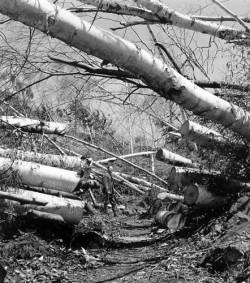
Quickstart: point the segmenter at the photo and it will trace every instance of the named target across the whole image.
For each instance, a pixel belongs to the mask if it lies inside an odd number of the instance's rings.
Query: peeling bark
[[[113,34],[93,26],[74,15],[70,12],[63,9],[44,0],[2,0],[0,3],[0,12],[14,19],[37,29],[85,52],[101,59],[107,61],[140,77],[142,81],[162,96],[173,101],[196,114],[202,116],[231,129],[246,138],[250,139],[250,117],[249,113],[239,107],[213,95],[197,86],[174,70],[159,59],[155,57],[151,54],[131,43]],[[218,30],[218,34],[223,38],[231,38],[232,32],[228,30]],[[236,34],[236,37],[241,37],[242,34]],[[184,22],[186,27],[188,22]]]
[[[156,156],[155,156],[157,160],[170,164],[180,166],[186,165],[191,166],[197,166],[191,161],[193,160],[188,159],[177,154],[171,152],[165,149],[160,149],[156,152]]]
[[[65,124],[55,122],[45,121],[40,121],[38,120],[21,117],[11,116],[0,116],[0,127],[9,129],[18,128],[25,132],[45,134],[51,134],[64,135],[66,131],[67,127]]]

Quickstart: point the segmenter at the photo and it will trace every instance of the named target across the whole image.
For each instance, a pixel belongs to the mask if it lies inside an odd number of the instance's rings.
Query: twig
[[[247,32],[250,32],[250,28],[245,24],[243,20],[242,20],[235,14],[228,9],[222,4],[219,1],[215,0],[210,0],[214,3],[218,5],[218,6],[229,14],[236,19],[237,22],[238,20],[239,24],[240,24],[244,27]]]
[[[138,169],[155,178],[166,185],[166,186],[169,184],[162,179],[151,172],[128,161],[106,150],[102,148],[79,139],[69,135],[63,135],[67,138],[72,139],[89,147],[91,147],[97,150],[99,150],[112,156],[123,162],[128,164],[128,165],[132,166],[137,169]]]

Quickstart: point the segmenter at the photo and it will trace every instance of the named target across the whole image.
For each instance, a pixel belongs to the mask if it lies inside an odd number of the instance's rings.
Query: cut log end
[[[188,205],[195,205],[198,199],[199,193],[198,187],[195,185],[189,185],[186,189],[184,193],[184,203]]]

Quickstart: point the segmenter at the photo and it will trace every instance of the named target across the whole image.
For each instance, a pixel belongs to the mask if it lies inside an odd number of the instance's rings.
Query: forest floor
[[[204,283],[221,282],[250,282],[249,278],[242,277],[236,269],[228,269],[218,273],[207,266],[201,268],[200,263],[215,241],[221,235],[221,222],[224,216],[211,218],[202,224],[195,227],[187,227],[181,231],[173,232],[152,226],[152,219],[140,217],[146,209],[139,206],[133,199],[128,204],[126,213],[120,211],[119,216],[114,217],[111,210],[107,215],[100,213],[96,216],[85,216],[82,223],[86,223],[81,227],[74,228],[66,226],[23,220],[8,222],[1,222],[2,235],[6,236],[0,240],[1,255],[1,264],[8,271],[4,282],[12,283],[17,282],[51,282],[55,283],[72,282],[117,282],[153,282],[200,282]],[[114,239],[123,238],[123,243],[119,245]],[[115,241],[105,242],[105,236]]]

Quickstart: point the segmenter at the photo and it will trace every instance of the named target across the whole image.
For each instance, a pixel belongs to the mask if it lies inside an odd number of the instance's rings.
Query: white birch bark
[[[34,199],[41,202],[47,202],[47,204],[43,206],[39,205],[31,204],[21,205],[18,201],[6,200],[4,201],[11,206],[13,206],[17,213],[22,214],[26,213],[30,209],[54,214],[59,215],[63,218],[66,223],[74,224],[78,224],[82,218],[84,212],[85,202],[83,201],[69,199],[53,196],[48,195],[36,192],[33,192],[20,189],[13,189],[9,188],[7,192],[14,194],[17,196],[21,196]]]
[[[62,169],[29,162],[17,160],[12,160],[8,158],[4,158],[0,157],[0,172],[1,178],[5,177],[5,178],[9,177],[10,178],[17,183],[21,183],[28,186],[35,187],[42,187],[55,190],[67,192],[73,192],[77,186],[81,178],[77,174],[77,172]]]
[[[63,135],[65,134],[67,126],[64,124],[55,122],[45,121],[41,121],[33,119],[21,117],[11,116],[0,116],[0,127],[9,129],[18,128],[25,132],[36,133],[52,134]]]
[[[47,154],[28,151],[25,151],[13,149],[5,149],[0,147],[0,156],[2,157],[9,158],[13,160],[16,159],[26,161],[30,161],[54,167],[63,168],[73,169],[86,166],[85,162],[79,157],[77,156],[63,156],[51,154]]]
[[[109,62],[134,74],[160,95],[175,102],[185,108],[200,116],[208,118],[229,128],[250,140],[250,114],[237,106],[217,97],[189,81],[159,59],[155,57],[151,54],[131,43],[99,28],[95,27],[74,15],[70,12],[50,3],[45,0],[0,0],[0,12],[15,20],[22,22],[58,39],[87,53]]]
[[[247,37],[248,41],[250,37],[249,33],[242,31],[229,27],[210,22],[205,22],[201,20],[194,18],[194,17],[182,14],[171,9],[167,6],[157,0],[135,0],[133,1],[141,5],[156,14],[163,22],[186,29],[207,34],[226,40],[243,39],[245,40]]]
[[[105,0],[99,1],[101,0],[77,0],[80,2],[97,7],[101,11],[107,12],[108,13],[112,13],[126,15],[134,16],[142,18],[149,21],[155,21],[159,22],[159,18],[150,11],[146,10],[147,9],[132,6],[128,5],[123,5],[122,2],[117,2]]]
[[[211,147],[219,144],[222,146],[229,142],[219,133],[204,126],[202,126],[194,122],[187,120],[182,124],[180,131],[182,138],[186,139],[195,143],[202,146]]]
[[[158,161],[161,161],[170,164],[179,166],[178,165],[184,166],[182,165],[187,165],[193,167],[191,166],[196,166],[194,162],[193,164],[193,161],[180,155],[173,153],[165,149],[160,148],[156,153],[156,156],[155,156]]]

